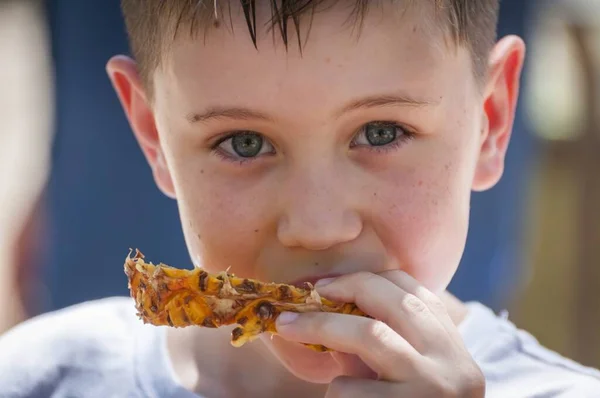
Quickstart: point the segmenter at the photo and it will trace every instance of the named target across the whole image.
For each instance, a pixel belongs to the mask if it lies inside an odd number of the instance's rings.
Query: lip
[[[314,286],[317,281],[328,278],[334,278],[340,276],[344,274],[338,273],[333,274],[329,274],[313,275],[297,279],[293,281],[287,282],[287,284],[295,286],[299,288],[308,288],[307,283],[309,283]]]

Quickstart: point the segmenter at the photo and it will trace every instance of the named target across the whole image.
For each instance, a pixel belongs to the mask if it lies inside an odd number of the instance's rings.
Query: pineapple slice
[[[331,312],[363,316],[367,316],[353,303],[336,303],[321,297],[309,283],[305,289],[285,284],[267,283],[238,277],[225,271],[212,275],[199,268],[193,270],[177,269],[161,263],[157,265],[145,262],[143,254],[137,250],[133,258],[130,252],[125,261],[125,272],[129,280],[128,285],[139,316],[144,322],[157,326],[167,325],[173,327],[199,326],[213,328],[235,324],[240,325],[232,331],[231,342],[233,346],[240,347],[246,343],[256,339],[263,332],[276,334],[275,320],[282,311],[300,312]],[[311,349],[321,352],[330,351],[322,345],[305,344]]]

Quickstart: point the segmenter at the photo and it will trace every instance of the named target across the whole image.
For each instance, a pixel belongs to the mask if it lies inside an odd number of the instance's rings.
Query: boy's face
[[[234,37],[224,29],[210,33],[205,42],[179,40],[164,72],[156,73],[154,114],[167,170],[160,185],[178,200],[187,243],[193,259],[211,272],[229,268],[239,276],[287,283],[312,276],[402,268],[435,291],[444,290],[454,273],[462,253],[468,224],[469,200],[482,143],[483,108],[473,79],[468,52],[462,49],[455,54],[442,48],[442,38],[434,38],[419,25],[397,24],[397,18],[370,17],[358,39],[342,25],[348,12],[342,8],[342,12],[317,14],[301,58],[292,42],[289,54],[266,33],[255,49],[239,23]],[[236,153],[236,149],[258,154],[246,159]],[[234,132],[248,132],[244,138],[229,139]],[[374,146],[368,139],[381,141],[387,145]]]
[[[258,51],[252,45],[242,16],[233,12],[234,35],[226,26],[210,31],[205,39],[178,38],[163,66],[154,75],[154,103],[150,106],[130,60],[112,59],[109,69],[135,132],[151,164],[158,184],[164,192],[177,199],[189,252],[197,264],[214,273],[229,268],[239,276],[279,282],[292,282],[326,275],[402,268],[434,292],[443,292],[455,272],[467,237],[470,191],[491,187],[500,176],[514,111],[522,51],[518,44],[508,42],[496,48],[488,83],[482,88],[476,85],[469,52],[463,48],[455,49],[432,24],[433,9],[414,9],[401,16],[386,6],[370,11],[359,35],[346,22],[349,10],[341,6],[316,14],[301,57],[292,36],[288,53],[269,33],[259,34]]]

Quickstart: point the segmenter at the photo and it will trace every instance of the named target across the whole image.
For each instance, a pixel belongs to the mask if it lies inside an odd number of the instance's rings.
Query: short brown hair
[[[224,7],[223,3],[216,0],[120,0],[129,37],[132,53],[138,64],[142,78],[146,84],[150,85],[152,71],[160,65],[164,51],[182,28],[189,29],[190,34],[194,34],[201,28],[220,25]],[[475,77],[481,82],[486,74],[488,55],[496,40],[499,9],[499,0],[410,0],[414,2],[432,1],[441,12],[437,15],[444,15],[446,28],[455,44],[466,47],[471,53]],[[286,46],[288,45],[288,24],[290,23],[300,38],[300,16],[313,13],[328,0],[268,0],[273,17],[270,28],[279,31]],[[256,16],[256,0],[240,0],[240,4],[244,12],[250,35],[255,46],[257,41]],[[369,7],[375,1],[363,0],[347,1],[354,8],[352,13],[356,22],[361,23]],[[231,0],[227,0],[227,4],[231,13]]]

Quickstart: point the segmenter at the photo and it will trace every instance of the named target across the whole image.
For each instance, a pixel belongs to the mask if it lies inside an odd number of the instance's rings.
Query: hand
[[[446,397],[477,398],[485,396],[485,381],[481,371],[464,346],[460,335],[441,300],[404,272],[394,270],[378,274],[360,273],[342,276],[325,285],[317,284],[317,290],[323,296],[336,301],[352,302],[375,319],[341,314],[325,313],[282,314],[278,319],[277,328],[279,335],[284,339],[303,343],[322,344],[340,352],[342,356],[358,358],[377,375],[373,378],[346,376],[336,377],[329,386],[326,397]]]

